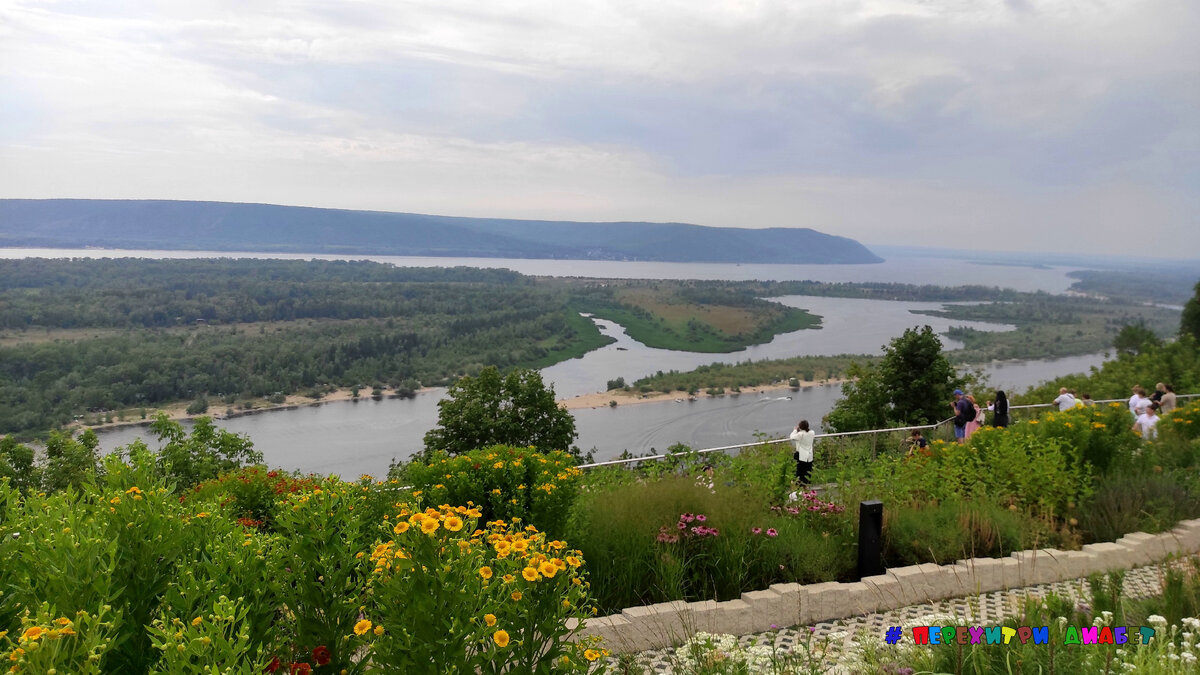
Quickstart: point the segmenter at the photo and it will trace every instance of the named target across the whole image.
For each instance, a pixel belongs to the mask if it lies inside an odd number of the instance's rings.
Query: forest
[[[728,352],[771,340],[776,334],[820,326],[820,317],[770,301],[771,297],[799,294],[880,299],[957,302],[934,312],[957,319],[994,321],[1016,325],[1016,331],[992,333],[957,327],[948,333],[968,346],[951,359],[1040,358],[1105,350],[1122,326],[1136,322],[1161,335],[1178,323],[1178,310],[1134,302],[1019,292],[981,286],[944,287],[873,283],[670,281],[534,278],[506,270],[467,268],[408,268],[373,262],[225,259],[26,259],[0,261],[0,433],[30,437],[73,423],[79,416],[137,415],[171,403],[217,399],[228,407],[295,394],[359,387],[402,394],[423,386],[443,385],[488,366],[541,368],[611,343],[581,311],[619,322],[636,340],[653,347],[701,352]],[[840,377],[853,356],[717,367],[685,377],[678,373],[637,381],[637,388],[729,388],[792,378],[807,380]]]

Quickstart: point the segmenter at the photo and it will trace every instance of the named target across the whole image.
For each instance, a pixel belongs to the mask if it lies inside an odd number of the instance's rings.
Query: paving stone
[[[801,649],[806,645],[824,645],[827,650],[823,656],[828,672],[852,673],[844,661],[854,643],[882,644],[885,629],[938,615],[949,615],[954,625],[993,625],[1020,614],[1025,598],[1042,598],[1051,593],[1078,603],[1090,603],[1090,588],[1083,577],[1026,587],[971,594],[967,596],[895,607],[887,611],[871,612],[838,620],[820,620],[797,626],[741,635],[739,644],[768,644],[784,650]],[[868,593],[884,599],[879,590],[896,591],[901,581],[884,574],[852,584],[821,584],[797,587],[791,584],[776,584],[771,590],[782,597],[800,597],[803,589],[817,588],[817,607],[823,609],[836,597],[851,599]],[[752,625],[747,615],[753,607],[740,599],[723,603],[689,603],[683,614],[701,615],[705,612],[723,617],[721,624],[709,632],[732,632],[731,627]],[[1130,599],[1142,599],[1160,594],[1164,573],[1162,564],[1131,569],[1124,577],[1123,596]],[[673,648],[660,648],[637,654],[635,661],[653,672],[672,675]],[[587,620],[585,632],[604,636],[610,633],[621,633],[634,626],[621,615]],[[1102,556],[1095,552],[1060,552],[1042,551],[1039,555],[1055,554],[1066,568],[1100,561]],[[1182,569],[1200,561],[1200,557],[1191,556],[1168,563]],[[952,568],[973,567],[965,562],[942,568],[945,574],[953,574]],[[1118,545],[1113,558],[1124,557],[1130,549]],[[615,652],[623,651],[606,639],[606,646]],[[985,563],[982,568],[1007,568],[1007,563],[996,566]],[[610,665],[616,666],[616,658],[608,660]],[[1011,565],[1019,564],[1016,559],[1010,558]]]

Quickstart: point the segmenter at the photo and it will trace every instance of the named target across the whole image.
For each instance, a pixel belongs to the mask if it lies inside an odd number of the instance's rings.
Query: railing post
[[[859,580],[865,577],[881,575],[884,571],[882,556],[882,518],[883,506],[881,501],[877,500],[860,501],[858,555],[857,571]]]

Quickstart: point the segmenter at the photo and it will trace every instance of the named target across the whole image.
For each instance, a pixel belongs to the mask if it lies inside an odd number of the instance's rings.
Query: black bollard
[[[858,555],[858,579],[884,574],[884,568],[882,558],[882,518],[883,506],[881,501],[877,500],[860,502]]]

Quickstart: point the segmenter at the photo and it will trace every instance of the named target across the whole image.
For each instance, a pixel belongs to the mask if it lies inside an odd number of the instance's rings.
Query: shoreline
[[[657,391],[644,394],[635,391],[614,390],[606,392],[593,392],[558,401],[560,407],[570,410],[612,407],[609,401],[615,401],[618,406],[671,402],[687,402],[690,397],[686,393],[678,391],[667,393]],[[741,392],[728,392],[714,396],[701,391],[697,392],[691,399],[696,400],[712,398],[721,398],[789,390],[793,389],[789,384],[776,384],[758,385],[742,388]],[[795,390],[818,386],[826,386],[845,382],[844,377],[817,381],[800,381]]]
[[[351,389],[338,389],[316,400],[302,395],[288,395],[282,403],[260,405],[261,401],[255,401],[255,408],[243,409],[224,406],[232,412],[214,412],[225,404],[210,405],[208,413],[190,414],[185,411],[190,402],[180,402],[165,406],[146,409],[146,418],[131,419],[88,425],[77,421],[66,428],[74,433],[86,429],[104,431],[135,426],[148,426],[159,413],[166,413],[169,420],[184,421],[206,416],[216,421],[246,416],[355,400]],[[690,399],[686,392],[652,392],[644,394],[635,391],[615,390],[606,392],[594,392],[556,401],[561,408],[568,410],[588,409],[657,403],[686,402]],[[695,400],[784,391],[792,389],[787,383],[744,387],[740,393],[728,393],[712,396],[700,390],[691,400]],[[796,389],[841,384],[846,380],[840,378],[817,381],[801,381]],[[416,391],[415,396],[435,392],[438,388],[424,387]],[[359,394],[358,400],[371,400],[372,396]],[[385,394],[382,398],[397,398],[394,394]],[[609,401],[615,401],[618,406],[612,406]],[[119,411],[128,414],[131,410]]]

